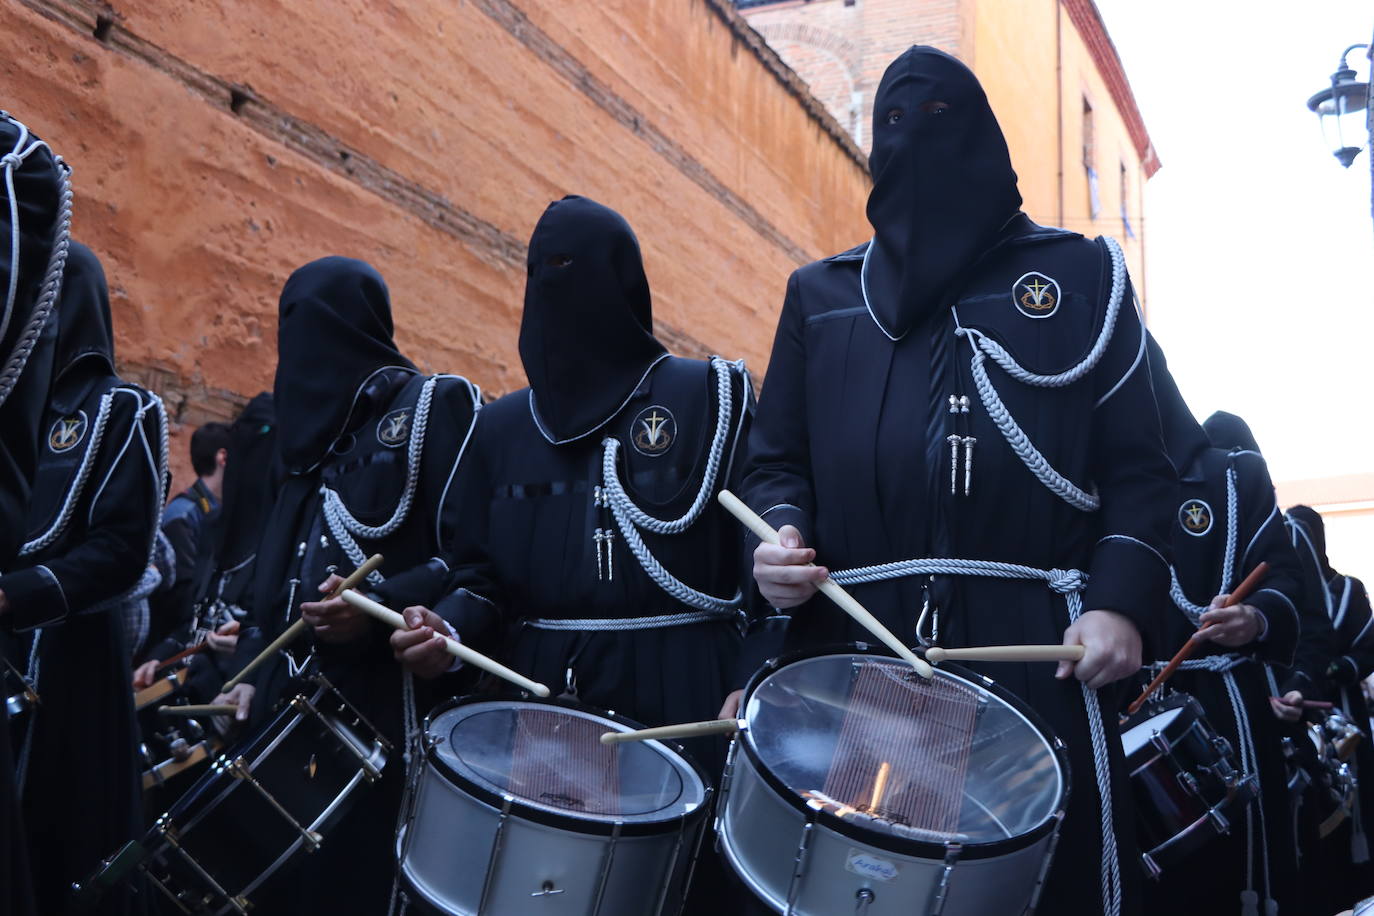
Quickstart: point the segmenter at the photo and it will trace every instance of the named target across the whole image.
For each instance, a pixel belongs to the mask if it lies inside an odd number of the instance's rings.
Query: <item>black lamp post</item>
[[[1357,80],[1356,73],[1345,60],[1353,50],[1370,47],[1366,44],[1359,43],[1350,46],[1342,53],[1339,67],[1331,78],[1331,86],[1313,95],[1307,102],[1308,108],[1317,114],[1325,137],[1335,156],[1344,167],[1348,168],[1369,140],[1369,132],[1365,122],[1369,101],[1369,84]]]

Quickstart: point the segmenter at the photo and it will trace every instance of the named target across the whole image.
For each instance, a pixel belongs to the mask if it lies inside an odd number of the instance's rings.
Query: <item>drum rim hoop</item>
[[[1128,716],[1119,727],[1119,733],[1123,739],[1128,731],[1169,710],[1178,709],[1182,711],[1161,730],[1161,734],[1172,746],[1198,722],[1206,722],[1207,728],[1215,735],[1221,734],[1207,718],[1201,703],[1193,694],[1180,690],[1176,690],[1164,698],[1146,703],[1134,715]],[[1123,755],[1129,770],[1134,771],[1142,764],[1133,763],[1133,758],[1144,756],[1153,756],[1159,753],[1147,740],[1140,748],[1128,753],[1123,749]]]
[[[960,860],[969,860],[1000,857],[1034,845],[1058,828],[1067,810],[1072,791],[1072,773],[1067,748],[1041,717],[1022,700],[994,681],[957,664],[942,661],[940,668],[992,693],[1022,715],[1046,741],[1061,766],[1062,792],[1055,810],[1028,832],[996,841],[961,843]],[[748,759],[750,766],[772,791],[789,806],[834,832],[873,848],[922,859],[943,859],[949,844],[879,833],[858,826],[826,810],[813,808],[763,764],[746,727],[735,741]],[[793,652],[771,658],[750,678],[741,701],[741,719],[750,697],[766,677],[796,662],[824,656],[865,655],[898,660],[883,649],[861,642],[832,644]]]
[[[670,834],[704,816],[712,809],[715,790],[714,784],[696,760],[676,743],[667,741],[657,742],[674,754],[699,780],[703,790],[702,802],[695,808],[669,817],[618,821],[604,818],[593,819],[564,814],[528,804],[519,797],[494,791],[455,769],[439,756],[436,748],[426,740],[424,751],[427,764],[443,778],[477,800],[499,811],[509,802],[510,809],[523,819],[549,827],[581,835],[610,836],[649,836]],[[471,694],[446,700],[435,707],[424,719],[423,728],[427,739],[434,721],[440,716],[458,707],[486,702],[526,703],[531,705],[559,707],[590,715],[624,726],[628,731],[643,728],[641,723],[578,701],[562,697],[539,698],[502,692],[494,694]]]

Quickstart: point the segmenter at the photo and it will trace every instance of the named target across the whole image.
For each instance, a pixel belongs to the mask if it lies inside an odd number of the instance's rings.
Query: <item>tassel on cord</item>
[[[1242,907],[1242,916],[1259,916],[1259,896],[1257,892],[1253,890],[1243,890],[1240,895]]]

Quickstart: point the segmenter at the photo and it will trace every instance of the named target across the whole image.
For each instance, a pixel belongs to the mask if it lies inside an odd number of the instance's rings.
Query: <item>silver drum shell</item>
[[[728,774],[721,788],[717,823],[718,843],[734,871],[766,905],[776,912],[799,916],[832,916],[862,912],[867,916],[907,916],[938,913],[944,916],[1006,916],[1030,912],[1053,851],[1057,830],[1004,855],[952,861],[943,903],[938,899],[947,864],[941,860],[896,853],[838,832],[780,797],[761,775],[750,755],[739,751],[738,737],[732,746]]]
[[[516,800],[508,799],[504,810],[466,791],[428,760],[420,775],[411,818],[398,839],[399,870],[407,890],[423,907],[448,916],[653,916],[679,912],[710,805],[703,805],[687,816],[663,824],[663,832],[637,835],[584,833],[522,817]]]

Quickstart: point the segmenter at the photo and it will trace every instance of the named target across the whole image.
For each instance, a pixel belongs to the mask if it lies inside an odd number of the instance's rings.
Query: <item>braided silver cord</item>
[[[1034,445],[1006,408],[989,379],[984,364],[985,356],[981,350],[975,350],[971,363],[973,378],[983,405],[1008,444],[1031,473],[1055,494],[1075,508],[1087,512],[1096,512],[1100,507],[1100,500],[1096,492],[1088,493],[1058,472]]]
[[[719,357],[712,357],[710,364],[716,378],[717,400],[717,424],[707,456],[707,462],[701,486],[694,501],[684,515],[674,520],[662,520],[648,514],[635,504],[626,493],[617,470],[617,460],[620,444],[617,438],[610,436],[603,438],[603,489],[612,503],[619,503],[635,526],[662,535],[678,534],[696,522],[713,496],[722,458],[733,422],[731,390],[731,363]],[[742,369],[742,362],[734,364]]]
[[[157,551],[164,497],[170,478],[169,455],[169,428],[164,405],[160,397],[151,392],[122,389],[138,395],[140,406],[134,417],[131,437],[135,432],[143,441],[149,462],[157,462],[151,469],[154,480],[152,496],[152,517],[155,521],[151,527],[148,551],[145,563],[145,575],[128,590],[105,599],[82,610],[82,614],[95,614],[126,603],[139,601],[151,591],[146,584],[147,572],[155,572],[154,559]],[[154,457],[148,445],[142,422],[149,411],[154,411],[158,422],[158,455]],[[155,587],[160,581],[159,575],[151,587]],[[146,393],[148,400],[144,402],[143,397]]]
[[[1041,569],[1029,566],[995,561],[948,558],[906,560],[830,572],[829,578],[840,585],[862,584],[910,576],[939,575],[965,575],[1012,579],[1042,580],[1055,592],[1061,594],[1076,594],[1087,586],[1087,574],[1077,569]]]
[[[743,596],[740,590],[730,599],[721,599],[702,592],[687,585],[667,571],[650,551],[630,519],[624,507],[613,501],[610,507],[627,546],[647,575],[666,593],[683,604],[706,611],[732,615],[741,607]]]
[[[28,321],[0,371],[0,405],[3,405],[14,388],[58,300],[70,244],[70,228],[72,213],[71,171],[61,157],[53,155],[59,176],[59,210],[54,242],[38,297]],[[20,236],[17,201],[13,183],[13,171],[38,148],[49,148],[43,141],[35,141],[20,151],[29,135],[26,126],[1,111],[0,116],[19,126],[19,137],[13,150],[0,158],[0,165],[3,169],[11,223],[10,261],[11,271],[3,312],[0,316],[0,341],[4,338],[13,315],[17,291]]]
[[[1226,542],[1220,583],[1217,594],[1228,593],[1234,580],[1235,572],[1236,550],[1238,542],[1238,503],[1235,471],[1233,466],[1227,469],[1227,497]],[[1206,605],[1195,605],[1184,593],[1175,569],[1171,564],[1170,571],[1171,581],[1169,594],[1177,608],[1184,613],[1194,625],[1199,624],[1201,615],[1211,608]]]
[[[1023,367],[997,342],[977,329],[965,327],[956,320],[955,335],[969,339],[972,348],[971,371],[981,401],[1006,441],[1023,463],[1042,484],[1073,507],[1086,512],[1095,512],[1101,507],[1097,492],[1087,492],[1059,473],[1033,444],[1006,408],[987,374],[985,359],[990,357],[1015,380],[1033,387],[1052,388],[1063,387],[1080,380],[1097,365],[1110,343],[1117,321],[1125,288],[1126,273],[1124,255],[1118,243],[1110,237],[1102,237],[1111,260],[1112,282],[1102,329],[1089,353],[1078,364],[1063,372],[1051,375],[1033,373]]]
[[[1104,354],[1114,332],[1125,290],[1126,270],[1123,250],[1113,237],[1102,236],[1111,261],[1112,281],[1103,327],[1093,347],[1083,360],[1066,371],[1051,375],[1031,373],[1023,367],[999,344],[988,336],[978,334],[977,345],[1011,376],[1024,384],[1036,387],[1064,387],[1077,381],[1094,368]]]
[[[101,396],[100,406],[91,430],[87,446],[78,469],[77,476],[68,492],[58,517],[46,532],[22,545],[19,552],[19,556],[28,556],[45,549],[53,543],[65,532],[94,467],[94,461],[104,435],[115,394],[122,393],[137,397],[135,393],[127,389],[117,388]]]
[[[358,538],[376,540],[393,534],[405,521],[414,503],[431,406],[438,379],[434,376],[425,382],[418,399],[409,437],[407,453],[407,474],[403,491],[396,508],[389,519],[380,526],[368,526],[357,520],[350,512],[337,492],[321,484],[322,511],[327,527],[355,566],[361,566],[367,557],[357,542]],[[368,581],[378,585],[384,578],[374,570],[368,577]]]
[[[603,441],[603,492],[627,547],[647,575],[666,593],[687,606],[722,615],[732,615],[742,606],[742,590],[729,599],[719,598],[693,588],[672,575],[653,555],[639,534],[639,527],[663,535],[680,534],[699,519],[714,494],[722,459],[734,418],[731,390],[731,363],[719,357],[712,357],[711,366],[716,377],[718,402],[716,429],[709,449],[701,487],[693,503],[684,515],[674,520],[658,519],[644,512],[628,496],[619,477],[617,462],[620,444],[615,437],[607,436]],[[742,362],[733,364],[743,368]]]

